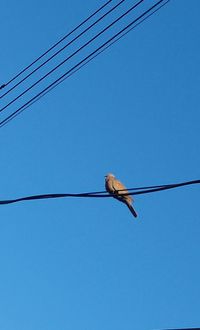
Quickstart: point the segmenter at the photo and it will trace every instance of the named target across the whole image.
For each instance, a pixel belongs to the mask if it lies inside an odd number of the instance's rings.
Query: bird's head
[[[105,175],[105,178],[106,180],[110,178],[115,178],[115,176],[111,173],[109,173]]]

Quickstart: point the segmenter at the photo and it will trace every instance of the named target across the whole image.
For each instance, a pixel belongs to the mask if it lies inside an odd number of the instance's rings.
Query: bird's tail
[[[131,204],[127,204],[128,207],[130,211],[133,215],[135,217],[137,217],[137,213],[136,212]]]

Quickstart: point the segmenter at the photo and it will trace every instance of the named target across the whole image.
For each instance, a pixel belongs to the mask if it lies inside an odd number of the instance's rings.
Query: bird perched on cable
[[[132,205],[133,199],[130,195],[126,195],[124,194],[128,194],[128,190],[126,188],[121,182],[117,180],[113,174],[110,173],[105,176],[105,187],[108,193],[110,193],[113,197],[127,205],[127,206],[135,218],[136,216],[137,218],[137,214]]]

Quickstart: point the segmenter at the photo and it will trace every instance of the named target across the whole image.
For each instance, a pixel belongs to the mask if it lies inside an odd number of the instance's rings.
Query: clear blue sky
[[[39,101],[7,125],[0,129],[1,150],[0,154],[1,180],[0,200],[32,194],[104,190],[104,174],[112,172],[129,187],[172,183],[200,178],[200,140],[199,136],[200,118],[199,103],[200,69],[200,46],[199,1],[171,0],[168,5]],[[82,330],[140,330],[179,327],[200,326],[199,298],[200,294],[199,238],[200,234],[199,186],[192,186],[184,188],[135,197],[135,207],[139,216],[135,221],[126,207],[112,199],[63,199],[26,202],[0,207],[0,330],[55,330],[59,329]],[[0,16],[1,38],[0,69],[0,83],[4,83],[97,8],[105,2],[94,0],[58,1],[36,0],[32,2],[26,1],[2,0]],[[132,1],[127,1],[123,8],[128,8]],[[59,59],[66,56],[67,50]],[[11,109],[16,109],[20,102]],[[6,100],[11,100],[11,94]]]

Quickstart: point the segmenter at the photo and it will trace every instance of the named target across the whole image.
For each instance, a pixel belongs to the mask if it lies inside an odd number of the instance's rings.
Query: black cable
[[[132,193],[131,194],[131,195],[135,195],[144,194],[155,192],[166,190],[173,189],[178,187],[187,186],[185,185],[199,184],[200,182],[200,180],[192,180],[194,181],[183,182],[183,183],[167,185],[162,187],[158,188],[147,189],[143,191],[139,191]]]
[[[171,0],[166,0],[166,2],[161,5],[151,13],[149,14],[136,24],[125,32],[120,36],[110,43],[105,47],[99,51],[85,62],[57,83],[44,93],[37,98],[37,99],[30,103],[30,105],[34,104],[35,102],[52,90],[61,83],[72,75],[78,71],[88,63],[91,61],[103,52],[110,47],[119,40],[131,31],[138,26],[147,19],[159,10],[169,2]],[[29,107],[29,105],[20,111],[20,113],[24,110]]]
[[[25,94],[51,74],[61,66],[69,60],[95,40],[101,35],[125,16],[127,15],[133,10],[141,3],[145,0],[141,0],[135,4],[128,10],[123,14],[116,19],[88,41],[82,46],[80,47],[74,52],[52,69],[39,79],[33,84],[29,87],[23,92],[16,97],[11,101],[4,106],[4,107],[0,109],[0,113],[1,112],[16,101],[22,96]],[[115,6],[114,9],[120,4],[126,0],[121,0],[120,3]],[[96,22],[91,25],[92,26],[97,23]],[[101,16],[104,17],[105,15]],[[101,18],[97,21],[98,22]],[[87,28],[85,31],[88,30]],[[75,37],[74,41],[76,39]],[[69,45],[71,43],[70,41]]]
[[[177,328],[163,329],[166,330],[200,330],[200,327],[196,328],[194,327],[192,328]]]
[[[101,192],[97,192],[75,193],[69,193],[47,194],[35,195],[6,200],[0,200],[0,205],[15,203],[22,201],[34,200],[47,199],[51,199],[68,197],[89,198],[96,198],[113,197],[110,193],[109,195],[106,191],[102,191]],[[122,195],[136,195],[150,193],[166,190],[172,189],[184,186],[196,184],[200,184],[200,180],[191,180],[193,181],[188,181],[180,183],[156,186],[133,188],[125,189],[129,192]],[[141,191],[131,192],[134,190],[139,190]],[[146,188],[150,188],[151,189],[146,189]],[[122,191],[124,190],[120,190],[118,191]]]
[[[0,86],[0,89],[2,89],[18,78],[18,77],[32,66],[41,59],[58,45],[73,33],[77,30],[89,20],[99,12],[111,2],[113,1],[111,0],[108,1],[93,13],[83,21],[71,31],[68,33],[52,46],[35,60],[32,63],[27,66],[11,79],[6,83]],[[2,94],[1,99],[4,95],[8,94],[7,93],[3,95]]]
[[[145,20],[156,12],[162,7],[167,4],[170,0],[164,1],[166,0],[161,0],[147,10],[141,15],[130,23],[116,34],[91,53],[64,74],[57,79],[36,95],[15,111],[0,122],[0,128],[7,124],[9,122],[22,112],[54,88],[81,68],[106,49],[108,48],[114,43],[120,39],[134,28],[140,24]],[[135,24],[137,21],[141,19],[142,17],[142,19],[139,23]],[[144,16],[147,15],[146,17]]]
[[[119,40],[135,28],[156,12],[159,10],[169,2],[171,0],[167,0],[166,2],[161,5],[152,12],[145,17],[139,22],[137,23],[127,31],[113,41],[105,47],[99,51],[94,55],[81,65],[79,66],[65,77],[39,96],[34,100],[22,109],[17,113],[15,114],[2,125],[3,126],[13,119],[27,108],[33,104],[60,84],[65,80],[78,71],[88,63],[91,61]]]
[[[22,79],[11,88],[5,93],[1,96],[0,95],[0,99],[7,95],[7,94],[13,90],[23,82],[37,71],[51,60],[69,46],[87,32],[97,24],[108,15],[123,3],[126,0],[121,0],[121,1],[109,10],[103,15],[88,27],[75,37],[69,42],[60,49],[46,60],[37,67]],[[34,85],[28,89],[17,97],[11,102],[1,109],[0,108],[0,112],[4,110],[8,106],[14,102],[20,97],[23,95],[33,87],[36,85]],[[57,66],[54,70],[47,74],[47,76],[55,70],[57,69]],[[67,60],[61,63],[58,67],[66,62],[69,58]],[[46,78],[46,74],[45,76],[42,78]],[[141,0],[143,1],[145,0]]]

